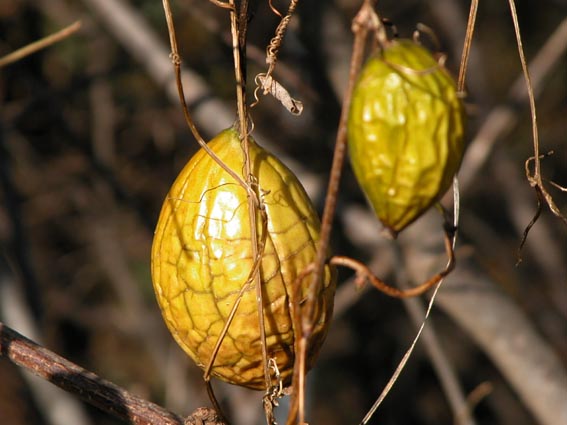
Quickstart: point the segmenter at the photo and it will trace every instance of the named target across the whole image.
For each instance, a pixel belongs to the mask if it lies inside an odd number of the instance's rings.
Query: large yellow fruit
[[[453,79],[427,49],[409,40],[395,40],[379,51],[365,64],[354,89],[348,124],[349,151],[352,165],[358,181],[378,217],[394,236],[415,220],[447,191],[460,165],[464,151],[464,110]]]
[[[259,320],[254,284],[245,285],[254,262],[251,238],[247,192],[201,148],[190,160],[174,182],[163,205],[156,230],[152,250],[152,275],[155,292],[165,321],[176,341],[201,368],[206,367],[237,297],[243,297],[215,359],[211,375],[232,383],[255,389],[265,389]],[[284,383],[289,383],[293,367],[295,332],[291,317],[291,290],[297,276],[315,259],[320,223],[310,201],[298,180],[277,158],[262,148],[249,137],[251,170],[257,180],[267,217],[267,231],[260,269],[268,357],[275,360]],[[313,363],[326,334],[331,317],[335,287],[334,270],[326,267],[321,291],[318,295],[313,336],[309,351],[309,364]],[[244,156],[238,134],[234,129],[227,129],[210,141],[207,145],[230,169],[243,178]],[[301,281],[300,298],[306,297],[310,278],[306,277]]]

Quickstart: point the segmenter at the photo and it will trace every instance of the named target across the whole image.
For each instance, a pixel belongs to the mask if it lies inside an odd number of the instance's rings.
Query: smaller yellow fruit
[[[460,165],[464,151],[464,110],[453,79],[427,49],[409,40],[394,40],[367,61],[355,86],[348,122],[349,151],[352,165],[357,179],[378,217],[394,236],[415,220],[447,191]]]
[[[155,233],[152,251],[152,276],[155,293],[165,321],[176,341],[201,368],[205,368],[213,355],[213,351],[236,300],[242,298],[214,361],[212,375],[231,383],[255,389],[265,389],[259,320],[254,284],[246,284],[254,262],[247,191],[201,148],[190,160],[176,179],[163,205]],[[293,369],[295,331],[291,317],[292,287],[297,277],[315,258],[320,226],[318,217],[302,186],[292,172],[275,157],[261,147],[250,137],[249,142],[251,169],[257,181],[267,217],[267,231],[259,273],[261,282],[268,357],[275,360],[284,384],[289,383]],[[317,299],[314,330],[308,357],[309,366],[313,364],[326,334],[331,318],[335,285],[334,270],[327,266],[324,275],[324,283]],[[233,171],[243,179],[244,157],[238,133],[232,128],[222,132],[208,143],[209,148]],[[305,298],[310,280],[307,276],[301,281],[300,298]],[[263,232],[260,224],[257,232]]]

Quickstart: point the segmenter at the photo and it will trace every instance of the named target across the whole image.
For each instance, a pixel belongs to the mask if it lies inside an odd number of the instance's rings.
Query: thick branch
[[[0,356],[5,357],[14,363],[26,369],[63,389],[76,395],[85,401],[116,417],[133,424],[179,425],[184,424],[183,418],[157,405],[140,398],[115,385],[80,367],[26,338],[4,324],[0,321]],[[192,416],[186,419],[191,424]]]

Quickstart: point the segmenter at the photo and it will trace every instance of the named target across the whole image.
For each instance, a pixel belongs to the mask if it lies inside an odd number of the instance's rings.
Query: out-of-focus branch
[[[177,89],[174,76],[173,67],[166,44],[157,35],[155,31],[138,11],[122,0],[82,0],[88,7],[95,12],[101,22],[113,35],[122,46],[128,52],[145,67],[150,77],[159,85],[164,88],[170,100],[175,104],[179,104]],[[235,111],[213,96],[205,80],[196,73],[186,67],[182,67],[181,71],[186,100],[189,106],[194,105],[191,109],[192,116],[203,132],[212,135],[233,124],[236,116]],[[304,185],[310,196],[314,196],[322,186],[320,179],[296,161],[282,153],[280,149],[270,142],[270,138],[255,131],[255,136],[263,146],[281,159],[285,164],[291,168]]]
[[[4,67],[36,52],[60,41],[68,37],[80,29],[81,25],[81,21],[77,21],[57,32],[43,38],[27,45],[5,56],[0,58],[0,68]]]
[[[32,396],[47,424],[54,425],[90,425],[91,423],[82,406],[77,399],[30,373],[23,371],[22,376],[27,383]],[[18,289],[18,283],[3,254],[0,251],[0,321],[5,321],[14,325],[35,339],[39,338],[38,326],[34,317],[22,294]]]
[[[567,423],[567,374],[551,348],[536,331],[522,310],[486,276],[479,276],[478,267],[471,262],[466,262],[447,283],[446,288],[439,294],[438,303],[482,348],[514,388],[537,419],[538,423],[549,425]]]
[[[167,365],[168,372],[172,367],[179,371],[187,366],[187,359],[181,351],[172,354],[170,336],[163,333],[163,326],[155,326],[162,323],[156,308],[152,309],[145,306],[139,288],[131,271],[128,266],[124,248],[117,237],[117,230],[113,224],[119,220],[112,220],[112,214],[116,214],[111,197],[105,203],[109,206],[105,213],[109,216],[104,217],[85,211],[84,216],[88,218],[90,224],[87,231],[94,253],[94,257],[98,259],[117,295],[120,306],[120,321],[114,321],[124,332],[138,335],[151,333],[153,338],[143,337],[142,341],[151,357],[154,365]],[[199,400],[198,390],[193,386],[188,385],[185,374],[177,372],[163,375],[166,394],[166,399],[178,401],[174,405],[166,404],[169,408],[186,406],[186,400]],[[104,196],[103,190],[99,190],[100,196]],[[86,210],[91,207],[81,206]]]
[[[458,375],[452,362],[445,352],[444,349],[437,336],[437,332],[430,318],[429,317],[427,325],[423,330],[421,340],[427,353],[452,410],[455,425],[475,425],[476,421],[470,411],[463,389],[459,380]],[[418,329],[426,315],[426,310],[421,300],[417,298],[408,298],[402,300],[410,316]]]
[[[472,259],[467,259],[460,256],[457,268],[447,279],[437,297],[437,305],[443,310],[468,333],[491,359],[522,399],[539,423],[546,425],[554,425],[567,422],[567,374],[559,360],[547,342],[539,335],[526,315],[498,285],[481,271],[481,267]],[[430,230],[436,226],[434,213],[423,217],[404,232],[401,236],[406,254],[411,260],[406,266],[411,277],[417,281],[433,268],[438,267],[439,257],[431,249],[441,243],[436,233]]]
[[[76,395],[85,401],[120,419],[133,424],[180,425],[185,423],[192,424],[221,424],[212,412],[205,408],[198,409],[194,414],[185,419],[159,406],[134,395],[112,383],[103,379],[63,358],[43,347],[26,338],[4,324],[0,322],[0,355],[56,385]]]
[[[538,224],[531,229],[528,241],[524,248],[529,252],[529,256],[537,262],[542,271],[541,276],[544,280],[541,290],[549,292],[549,300],[557,307],[557,311],[567,318],[567,289],[565,285],[567,277],[567,265],[564,259],[565,249],[561,247],[567,235],[564,227],[559,226],[555,227],[549,223],[548,217],[540,217]],[[528,185],[524,185],[524,177],[519,167],[508,157],[497,152],[495,161],[491,164],[492,172],[502,189],[502,193],[509,215],[520,235],[522,229],[533,216],[535,207],[533,193]]]
[[[160,39],[154,30],[137,10],[122,0],[82,0],[94,12],[101,22],[121,45],[138,61],[145,67],[148,73],[157,84],[164,88],[170,100],[178,105],[178,94],[172,64],[167,47]],[[183,84],[186,89],[186,100],[189,105],[199,101],[199,107],[192,111],[195,119],[208,134],[216,134],[219,130],[232,124],[235,118],[235,112],[226,107],[221,101],[212,97],[205,81],[193,71],[183,67],[182,72]]]

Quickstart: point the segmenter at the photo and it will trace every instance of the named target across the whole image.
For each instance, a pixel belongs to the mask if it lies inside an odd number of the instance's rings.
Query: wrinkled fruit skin
[[[446,70],[440,66],[428,50],[409,40],[391,41],[388,46],[370,58],[364,67],[355,86],[348,121],[349,152],[356,178],[378,217],[394,236],[415,220],[447,191],[460,165],[464,151],[464,124],[465,118],[463,105],[457,94],[455,82]]]
[[[167,326],[177,342],[203,370],[211,358],[214,347],[236,300],[242,292],[241,302],[215,359],[212,375],[231,383],[255,389],[265,389],[255,284],[246,285],[253,263],[247,192],[201,148],[190,160],[176,179],[162,207],[152,247],[152,278],[157,299]],[[294,329],[291,317],[292,286],[297,276],[315,259],[320,223],[311,203],[299,181],[280,161],[249,138],[252,169],[258,181],[267,215],[267,235],[260,268],[268,357],[275,359],[284,384],[290,382],[294,360]],[[308,362],[313,363],[326,334],[331,318],[335,285],[334,270],[326,267],[322,289],[317,298],[314,332],[309,351]],[[237,131],[228,128],[207,144],[229,168],[242,177],[244,158]],[[310,280],[308,276],[301,281],[300,300],[305,298]]]

